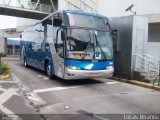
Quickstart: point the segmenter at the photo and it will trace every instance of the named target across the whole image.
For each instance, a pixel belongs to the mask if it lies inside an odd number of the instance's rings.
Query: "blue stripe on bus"
[[[41,49],[40,49],[36,51],[35,52],[32,48],[32,44],[36,44],[34,42],[26,41],[20,41],[21,48],[20,46],[21,52],[22,52],[22,45],[23,46],[27,47],[26,48],[26,60],[27,64],[32,66],[36,68],[44,71],[45,70],[44,68],[45,60],[48,60],[51,67],[51,74],[54,74],[54,67],[51,53],[50,48],[49,43],[45,43],[44,48],[42,47],[42,43],[41,45]],[[20,59],[22,60],[22,53],[20,55]],[[48,47],[49,48],[47,51],[46,47]]]
[[[96,13],[89,13],[82,10],[65,10],[63,11],[69,13],[73,13],[77,14],[75,13],[79,14],[77,13],[81,14],[85,15],[83,14],[90,15],[99,17],[103,17],[106,18],[106,16]]]
[[[102,70],[106,68],[108,66],[113,66],[114,62],[113,64],[113,60],[109,60],[98,62],[91,62],[76,60],[65,60],[65,66],[73,66],[78,67],[82,69],[86,69],[89,70],[87,69],[92,70]]]

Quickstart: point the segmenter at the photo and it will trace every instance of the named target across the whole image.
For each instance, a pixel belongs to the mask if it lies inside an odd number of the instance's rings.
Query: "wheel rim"
[[[26,67],[27,63],[26,65],[26,60],[24,60],[24,64]]]
[[[49,78],[50,76],[50,65],[48,65],[47,68],[47,74]]]

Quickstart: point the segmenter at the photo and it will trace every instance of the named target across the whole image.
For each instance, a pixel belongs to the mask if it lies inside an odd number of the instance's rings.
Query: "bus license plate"
[[[89,75],[90,77],[94,77],[98,75],[94,73],[90,73]]]

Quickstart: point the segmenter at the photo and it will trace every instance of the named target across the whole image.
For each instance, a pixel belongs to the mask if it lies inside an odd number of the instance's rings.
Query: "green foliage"
[[[8,74],[10,70],[10,66],[6,63],[2,62],[0,63],[0,67],[2,74]]]
[[[0,53],[0,57],[6,57],[7,55],[3,53]]]

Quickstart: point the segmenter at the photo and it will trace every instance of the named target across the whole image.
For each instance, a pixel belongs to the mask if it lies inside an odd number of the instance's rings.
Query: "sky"
[[[0,29],[11,28],[15,28],[16,26],[16,21],[17,23],[16,18],[17,17],[13,17],[0,15]]]

